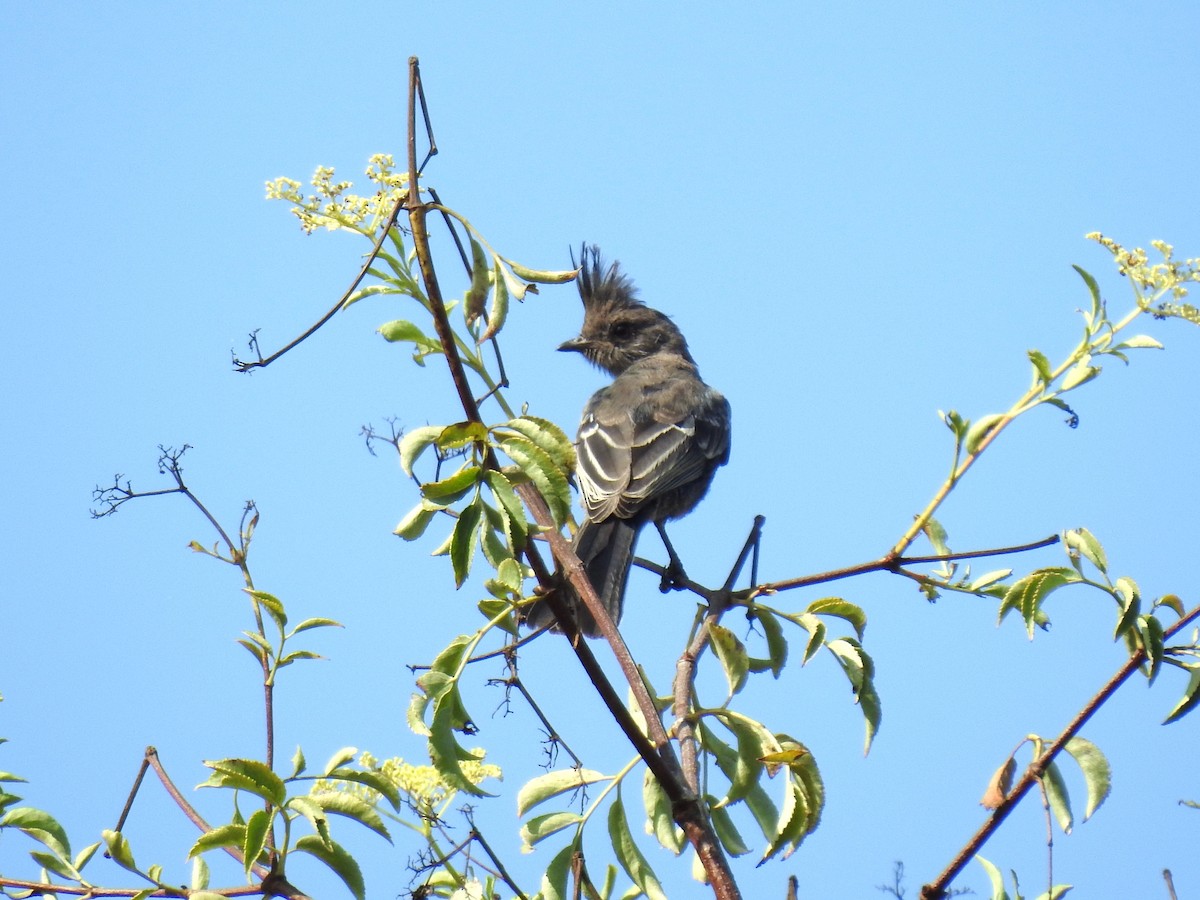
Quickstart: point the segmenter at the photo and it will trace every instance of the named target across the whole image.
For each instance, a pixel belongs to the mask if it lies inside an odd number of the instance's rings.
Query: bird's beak
[[[576,337],[562,343],[557,349],[560,351],[567,351],[584,352],[587,347],[590,346],[590,342],[580,337]]]

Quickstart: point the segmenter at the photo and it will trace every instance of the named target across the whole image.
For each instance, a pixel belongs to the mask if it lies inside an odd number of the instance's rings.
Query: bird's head
[[[638,361],[660,353],[677,354],[692,362],[685,338],[669,317],[638,300],[632,281],[620,270],[619,263],[614,261],[605,269],[598,247],[583,244],[578,286],[585,313],[580,335],[559,345],[559,350],[580,352],[592,363],[616,376]]]

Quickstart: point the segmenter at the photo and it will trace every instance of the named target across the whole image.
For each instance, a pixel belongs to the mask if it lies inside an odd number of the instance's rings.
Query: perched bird
[[[672,561],[663,589],[684,573],[662,527],[665,521],[687,515],[706,494],[716,469],[729,458],[731,410],[727,399],[702,381],[683,334],[667,316],[639,301],[632,283],[615,262],[605,269],[597,247],[584,245],[578,287],[585,311],[581,333],[557,349],[582,353],[590,362],[614,376],[614,381],[594,394],[584,408],[576,444],[578,459],[577,476],[586,515],[572,543],[596,592],[614,621],[619,621],[637,536],[644,524],[653,522],[662,535]],[[599,634],[595,620],[565,580],[560,588],[584,635]],[[554,622],[553,615],[543,602],[532,605],[526,619],[534,627]]]

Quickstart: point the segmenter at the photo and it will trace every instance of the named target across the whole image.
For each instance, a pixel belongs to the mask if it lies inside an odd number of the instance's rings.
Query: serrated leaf
[[[205,765],[214,771],[208,780],[198,787],[227,787],[250,792],[279,807],[286,801],[286,788],[282,780],[266,764],[256,760],[232,758],[228,759],[203,761]]]
[[[729,688],[730,697],[737,694],[745,684],[748,675],[749,661],[745,647],[731,630],[714,622],[708,630],[713,649],[723,669]]]
[[[483,511],[481,502],[476,502],[467,506],[461,511],[452,534],[450,553],[456,588],[460,588],[469,574],[476,544],[477,532]]]
[[[1051,593],[1065,585],[1078,582],[1081,578],[1073,569],[1061,567],[1051,567],[1036,570],[1013,583],[1006,592],[1000,608],[999,621],[1002,621],[1010,609],[1018,609],[1023,617],[1029,637],[1033,637],[1034,629],[1038,623],[1042,605]]]
[[[452,503],[460,499],[477,486],[483,470],[480,466],[472,464],[465,464],[451,475],[438,481],[421,484],[421,492],[424,499],[437,504],[447,504]]]
[[[527,438],[521,436],[502,439],[500,448],[514,462],[536,487],[546,503],[556,527],[561,527],[570,516],[570,491],[565,475],[555,464],[551,456]]]
[[[407,513],[392,532],[407,541],[413,541],[422,536],[435,516],[437,512],[445,508],[439,504],[430,505],[423,500]]]
[[[572,472],[576,465],[576,455],[572,439],[556,424],[549,420],[535,416],[523,415],[510,420],[501,427],[515,432],[527,438],[548,454],[561,471],[567,473]]]
[[[245,591],[255,600],[257,604],[264,608],[280,629],[286,628],[287,617],[284,605],[276,596],[264,591],[246,588]]]
[[[271,816],[265,809],[257,809],[248,819],[245,826],[242,849],[244,870],[248,879],[264,848],[271,823]]]
[[[240,847],[244,845],[245,824],[230,823],[211,829],[197,839],[188,853],[188,858],[194,858],[208,850],[227,847]]]
[[[42,867],[52,873],[70,881],[82,881],[81,876],[72,865],[55,854],[38,851],[30,851],[30,856]]]
[[[323,771],[324,776],[330,776],[335,770],[352,761],[359,753],[358,748],[351,746],[347,746],[340,749],[333,754],[327,762]]]
[[[1083,820],[1088,820],[1103,803],[1109,794],[1111,786],[1111,768],[1105,756],[1095,744],[1081,737],[1073,737],[1066,744],[1064,750],[1073,757],[1083,773],[1087,790],[1088,798]]]
[[[357,900],[365,900],[365,886],[360,868],[354,858],[335,842],[331,841],[327,844],[317,835],[304,835],[295,842],[294,849],[308,853],[324,863],[339,877]]]
[[[867,617],[864,610],[857,605],[838,597],[829,597],[816,600],[809,604],[806,611],[811,614],[837,617],[851,624],[855,631],[856,637],[861,641],[867,625]],[[943,541],[945,534],[944,529],[942,533]]]
[[[759,781],[764,767],[762,758],[781,750],[773,733],[760,722],[731,712],[723,711],[716,714],[722,722],[734,735],[737,741],[737,751],[732,760],[732,767],[726,774],[730,781],[729,789],[718,805],[726,806],[745,798]]]
[[[618,792],[609,809],[608,822],[609,837],[615,854],[621,866],[633,882],[649,900],[667,900],[660,882],[635,842],[628,826],[620,793]]]
[[[744,803],[750,811],[764,838],[769,840],[774,834],[779,814],[774,802],[761,785],[756,780],[744,798]],[[719,769],[729,781],[733,782],[737,774],[740,756],[733,748],[719,739],[702,720],[698,728],[702,747],[716,762]]]
[[[611,777],[595,770],[570,768],[551,771],[533,779],[522,787],[517,796],[517,815],[522,818],[528,811],[546,800],[564,793],[572,792],[588,785],[611,780]]]
[[[570,812],[554,812],[535,817],[522,824],[520,831],[520,836],[524,847],[532,847],[548,837],[574,825],[580,824],[584,820],[581,815]]]
[[[977,592],[982,590],[1010,576],[1013,570],[1009,569],[994,570],[979,577],[972,581],[968,588],[970,591]]]
[[[296,796],[289,799],[286,808],[297,813],[306,820],[321,839],[327,843],[331,840],[329,833],[327,817],[322,807],[308,796]]]
[[[1152,685],[1160,670],[1163,658],[1164,648],[1164,630],[1160,621],[1150,613],[1138,617],[1138,631],[1141,645],[1145,652],[1149,663],[1148,680]]]
[[[520,552],[526,545],[530,528],[524,509],[511,484],[503,474],[494,470],[489,470],[486,477],[498,508],[502,515],[510,548],[514,554]]]
[[[576,845],[572,843],[564,847],[554,855],[542,876],[540,886],[540,893],[543,900],[568,900],[571,896],[567,888],[568,877],[572,867]],[[601,896],[608,897],[607,893]]]
[[[381,772],[372,770],[353,770],[343,769],[327,776],[331,780],[349,782],[365,786],[378,793],[387,800],[394,810],[399,811],[401,806],[401,800],[398,788],[393,782]]]
[[[323,791],[309,795],[309,799],[318,804],[326,813],[338,815],[353,819],[391,842],[391,837],[381,817],[371,804],[346,791]]]
[[[1061,772],[1053,760],[1047,766],[1042,781],[1049,807],[1064,834],[1070,834],[1073,828],[1073,818],[1070,807],[1069,793]]]

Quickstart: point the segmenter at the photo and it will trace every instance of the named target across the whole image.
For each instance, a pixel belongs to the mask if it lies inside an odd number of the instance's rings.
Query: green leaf
[[[235,759],[228,759],[204,761],[204,765],[214,770],[208,781],[198,787],[224,787],[247,791],[279,807],[286,801],[286,789],[284,783],[270,768],[259,760]]]
[[[866,731],[864,747],[864,753],[868,753],[881,722],[882,713],[880,700],[873,684],[874,663],[858,641],[850,638],[839,638],[826,644],[841,665],[854,691],[855,700],[864,714]]]
[[[567,884],[577,847],[575,843],[571,843],[560,850],[551,860],[541,878],[540,893],[543,900],[568,900],[571,896],[568,890]]]
[[[109,857],[122,868],[136,873],[139,871],[134,860],[128,841],[121,832],[105,828],[101,833],[106,845]]]
[[[30,856],[41,866],[47,870],[67,880],[81,882],[83,877],[72,865],[55,854],[38,851],[30,851]]]
[[[1035,383],[1046,385],[1051,381],[1052,371],[1049,361],[1043,353],[1035,349],[1026,351],[1034,369],[1034,377]]]
[[[714,710],[713,714],[733,733],[737,740],[737,752],[731,761],[733,766],[725,773],[730,780],[730,787],[718,805],[727,806],[745,798],[759,781],[763,771],[762,757],[779,752],[780,747],[773,733],[763,724],[753,719],[725,710]]]
[[[581,815],[570,812],[554,812],[535,817],[529,820],[521,826],[520,835],[524,847],[533,847],[544,839],[565,829],[585,821]]]
[[[710,795],[706,798],[709,803],[712,824],[719,841],[727,853],[732,856],[740,856],[749,852],[750,848],[746,845],[726,807],[716,805],[715,799]],[[682,832],[680,832],[681,848],[683,837]],[[680,852],[677,848],[676,855]]]
[[[245,828],[242,848],[244,870],[248,879],[264,848],[268,834],[272,816],[264,809],[257,809],[248,819]]]
[[[1164,349],[1162,344],[1152,337],[1145,335],[1137,335],[1123,341],[1112,349],[1114,350],[1143,349]]]
[[[431,354],[444,352],[440,341],[427,335],[418,327],[410,322],[402,320],[396,320],[383,325],[377,330],[388,342],[410,342],[414,344],[414,359],[423,363],[424,357]]]
[[[788,644],[777,616],[771,611],[759,606],[753,606],[749,613],[762,627],[767,646],[768,654],[767,659],[751,658],[750,663],[750,670],[756,672],[763,671],[769,668],[776,679],[780,677],[787,660]]]
[[[661,785],[649,769],[645,769],[643,780],[643,803],[646,813],[646,831],[655,837],[661,846],[678,856],[686,842],[684,833],[674,822],[672,805]]]
[[[816,615],[834,616],[848,622],[854,629],[857,637],[861,642],[867,623],[867,616],[862,608],[841,598],[833,597],[828,597],[813,601],[807,608],[807,612]],[[944,530],[942,534],[944,539]]]
[[[281,630],[285,629],[287,622],[286,612],[282,602],[271,593],[247,588],[245,590],[270,616]]]
[[[413,541],[422,536],[438,511],[446,508],[439,504],[431,504],[423,500],[410,510],[392,532],[407,541]]]
[[[195,858],[200,854],[212,849],[231,847],[240,847],[244,845],[245,832],[246,826],[242,824],[230,823],[211,829],[200,837],[188,852],[188,858]]]
[[[385,798],[395,811],[400,811],[401,801],[399,791],[394,782],[381,772],[373,770],[354,770],[342,769],[326,776],[331,780],[343,781],[362,785],[376,791]]]
[[[556,271],[548,270],[537,270],[526,267],[505,257],[504,261],[518,277],[528,281],[547,284],[560,284],[574,280],[578,273],[577,269]]]
[[[347,746],[340,749],[333,754],[327,762],[323,771],[324,776],[329,776],[342,766],[352,761],[359,753],[358,748],[351,746]]]
[[[409,477],[413,477],[413,465],[424,450],[435,443],[435,442],[446,426],[434,425],[427,425],[408,431],[401,439],[398,449],[402,471]]]
[[[1097,323],[1103,315],[1103,304],[1099,287],[1095,279],[1088,272],[1076,265],[1072,266],[1084,281],[1088,288],[1092,303],[1090,322]]]
[[[668,900],[659,881],[635,842],[628,826],[619,790],[609,809],[608,826],[610,840],[619,863],[629,877],[649,900]]]
[[[566,477],[556,465],[550,455],[527,438],[521,436],[502,439],[500,447],[526,475],[536,487],[546,502],[556,527],[561,527],[570,516],[570,492]]]
[[[365,900],[365,886],[360,868],[355,859],[337,843],[331,841],[327,844],[316,835],[304,835],[295,842],[295,849],[310,854],[324,863],[339,877],[357,900]]]
[[[737,694],[745,684],[748,675],[749,661],[745,647],[731,630],[715,622],[709,629],[709,635],[715,653],[721,665],[728,683],[730,696]]]
[[[1146,654],[1149,665],[1149,670],[1147,674],[1149,683],[1153,683],[1161,667],[1164,651],[1164,630],[1161,622],[1153,614],[1146,614],[1139,617],[1137,625],[1140,643]]]
[[[336,627],[340,628],[344,627],[341,623],[335,620],[327,618],[313,617],[304,620],[293,628],[288,637],[290,638],[304,631],[317,628],[326,627]]]
[[[489,291],[489,274],[491,270],[486,254],[479,242],[470,236],[472,259],[471,283],[464,297],[464,314],[466,322],[469,327],[483,312],[484,304]]]
[[[289,799],[286,808],[295,812],[307,820],[313,829],[322,840],[327,844],[332,840],[329,833],[327,817],[322,807],[308,796],[296,796]]]
[[[465,464],[454,473],[446,478],[433,482],[421,484],[421,493],[426,500],[440,504],[447,504],[455,502],[475,488],[479,481],[483,470],[480,466],[473,464]]]
[[[1060,390],[1064,392],[1069,391],[1085,384],[1099,375],[1102,368],[1090,365],[1091,355],[1085,355],[1065,373]]]
[[[494,288],[487,316],[487,327],[477,340],[477,343],[482,343],[494,337],[503,327],[507,319],[509,308],[509,294],[504,271],[498,256],[494,262],[492,283]]]
[[[503,518],[510,549],[516,554],[525,547],[530,529],[529,523],[522,504],[509,481],[501,472],[489,470],[486,475],[488,483]]]
[[[1068,549],[1076,552],[1085,558],[1097,569],[1103,573],[1107,573],[1107,559],[1103,547],[1096,537],[1086,528],[1064,531],[1064,540]]]
[[[1006,414],[989,414],[974,422],[967,431],[964,441],[964,448],[967,454],[972,456],[979,452],[980,447],[984,440],[1006,418]]]
[[[324,791],[308,795],[310,799],[319,805],[326,813],[340,815],[355,820],[391,842],[390,835],[380,815],[370,804],[356,796],[344,791]]]
[[[558,468],[566,474],[574,471],[576,464],[576,455],[572,439],[556,424],[547,419],[526,415],[507,421],[501,428],[515,432],[527,438],[537,446],[548,454]]]
[[[528,811],[546,800],[564,793],[572,792],[592,784],[611,780],[611,776],[593,770],[569,768],[557,770],[546,773],[531,780],[522,787],[517,796],[517,815],[522,818]]]
[[[1087,789],[1088,798],[1083,820],[1088,820],[1107,798],[1111,785],[1111,769],[1106,758],[1096,745],[1081,737],[1072,737],[1065,746],[1066,752],[1071,755],[1079,766],[1084,776]]]
[[[759,782],[755,781],[743,799],[765,839],[769,839],[774,835],[779,813],[773,801]],[[719,739],[702,720],[698,728],[702,747],[716,762],[723,775],[731,782],[736,779],[740,762],[740,754],[727,744]]]
[[[450,553],[456,588],[460,588],[469,574],[476,544],[477,533],[483,511],[481,501],[472,503],[464,508],[456,521],[451,540]]]
[[[975,860],[979,862],[986,872],[990,882],[992,891],[991,900],[1010,900],[1009,896],[1004,886],[1004,881],[1003,876],[999,869],[992,863],[980,855],[975,855]]]
[[[69,860],[71,856],[69,841],[65,831],[55,818],[48,813],[31,807],[18,807],[10,810],[0,817],[0,827],[10,827],[19,829],[28,836],[49,848],[55,855],[64,860]]]
[[[1073,819],[1070,807],[1069,793],[1061,772],[1053,760],[1047,766],[1042,782],[1050,809],[1064,834],[1070,834],[1073,827]]]
[[[209,866],[202,856],[198,856],[193,859],[192,873],[189,886],[193,897],[196,892],[202,891],[209,886],[210,878]]]
[[[1192,711],[1200,702],[1200,667],[1191,668],[1189,681],[1181,698],[1171,710],[1162,724],[1168,724],[1179,720]]]
[[[973,592],[978,592],[1008,577],[1012,574],[1013,569],[1001,569],[992,571],[981,576],[972,581],[967,589]]]
[[[1013,583],[1006,592],[1000,608],[999,621],[1003,620],[1009,609],[1019,609],[1025,622],[1028,635],[1032,639],[1035,626],[1045,621],[1041,608],[1047,597],[1054,591],[1068,584],[1077,583],[1080,579],[1079,574],[1069,567],[1049,567],[1036,570]]]

